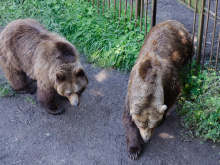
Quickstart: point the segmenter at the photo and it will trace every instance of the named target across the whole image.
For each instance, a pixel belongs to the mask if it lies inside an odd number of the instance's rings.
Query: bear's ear
[[[146,59],[140,63],[139,71],[139,75],[143,78],[141,79],[145,79],[146,76],[148,71],[151,69],[152,69],[151,59],[150,61],[150,59]]]
[[[161,106],[158,106],[157,109],[158,114],[159,113],[163,113],[167,110],[167,106],[165,105]]]
[[[85,73],[83,69],[82,68],[78,68],[75,72],[76,77],[85,77]]]
[[[66,78],[65,74],[61,73],[62,72],[57,72],[56,75],[56,81],[59,83],[65,80]]]
[[[141,115],[141,112],[136,111],[132,110],[130,111],[130,115]]]

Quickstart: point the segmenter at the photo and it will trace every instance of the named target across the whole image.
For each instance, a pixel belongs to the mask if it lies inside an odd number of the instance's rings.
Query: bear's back
[[[178,67],[180,67],[188,62],[190,58],[193,54],[193,46],[191,36],[181,23],[174,21],[166,21],[164,22],[159,24],[152,28],[146,37],[138,58],[143,58],[146,54],[150,52],[153,53],[161,58],[165,60],[167,60],[172,63]]]
[[[43,39],[50,38],[48,37],[50,33],[50,32],[45,29],[41,24],[34,20],[30,19],[22,20],[24,19],[20,19],[12,22],[8,24],[4,30],[2,32],[0,38],[1,44],[7,51],[11,51],[14,55],[22,55],[27,53],[27,51],[34,50],[39,42]]]

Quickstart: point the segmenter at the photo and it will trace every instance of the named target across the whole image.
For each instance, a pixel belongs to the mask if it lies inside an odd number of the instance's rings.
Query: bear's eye
[[[77,95],[81,94],[79,93],[81,92],[76,92]]]
[[[67,96],[71,96],[71,93],[67,93]]]

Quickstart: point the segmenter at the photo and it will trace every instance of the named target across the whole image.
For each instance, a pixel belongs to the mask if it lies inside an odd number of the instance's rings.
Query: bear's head
[[[73,105],[78,106],[80,102],[80,97],[83,92],[86,88],[88,84],[88,79],[83,69],[84,68],[79,68],[72,71],[58,71],[56,74],[56,80],[55,84],[57,92],[62,96],[64,96],[68,98],[72,106]]]
[[[140,131],[140,133],[144,141],[145,142],[146,142],[150,139],[154,132],[154,130],[161,122],[163,118],[165,110],[167,109],[167,106],[165,105],[159,105],[157,106],[151,106],[147,107],[143,106],[144,107],[137,107],[140,108],[138,113],[138,111],[131,111],[132,119],[135,123],[139,129]],[[141,112],[140,110],[141,108]]]
[[[58,93],[62,96],[64,96],[68,98],[72,106],[73,105],[78,106],[80,102],[80,96],[82,93],[86,88],[88,84],[88,79],[84,70],[79,60],[79,56],[77,51],[75,47],[71,44],[66,42],[63,42],[59,41],[61,42],[56,42],[56,47],[58,51],[56,51],[56,55],[57,61],[61,64],[57,70],[55,74],[55,82],[54,86]]]
[[[128,101],[127,105],[129,106],[130,112],[132,116],[132,121],[136,124],[140,131],[140,133],[144,141],[146,142],[150,139],[153,134],[155,128],[160,124],[162,120],[167,107],[164,103],[164,94],[162,82],[162,71],[160,63],[157,59],[148,56],[145,58],[143,58],[137,61],[131,72],[128,89],[127,101]]]

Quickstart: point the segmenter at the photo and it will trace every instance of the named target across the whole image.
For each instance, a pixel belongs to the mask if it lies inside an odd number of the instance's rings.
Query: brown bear
[[[72,105],[78,106],[80,96],[86,88],[88,83],[88,79],[80,62],[78,53],[76,49],[72,44],[62,37],[45,29],[39,22],[31,19],[19,19],[8,24],[2,32],[0,36],[0,65],[7,79],[15,91],[20,94],[33,94],[36,90],[32,84],[27,82],[27,78],[33,80],[37,80],[37,98],[48,113],[56,115],[61,113],[64,109],[57,105],[54,100],[55,95],[57,92],[61,95],[67,97]]]
[[[183,65],[187,63],[194,54],[194,49],[191,36],[181,23],[174,21],[166,21],[157,25],[151,29],[146,37],[135,64],[132,69],[128,85],[128,89],[125,104],[125,108],[123,116],[123,123],[127,140],[127,148],[128,156],[133,159],[137,159],[140,155],[142,151],[143,144],[149,140],[152,135],[154,130],[161,122],[166,111],[170,109],[174,104],[181,91],[181,84],[179,76],[179,73]]]

